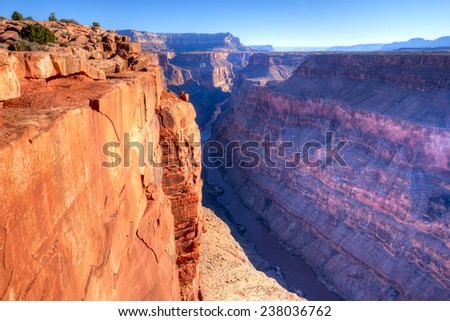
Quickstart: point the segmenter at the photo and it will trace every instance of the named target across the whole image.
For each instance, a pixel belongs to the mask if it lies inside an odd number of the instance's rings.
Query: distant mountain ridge
[[[242,51],[251,50],[241,43],[239,38],[234,36],[230,33],[219,33],[215,34],[197,33],[157,33],[132,30],[118,30],[117,33],[121,35],[130,37],[132,41],[141,43],[142,49],[145,51],[155,52],[170,51],[180,52],[201,51],[209,51],[213,50],[222,51]]]
[[[431,48],[446,47],[450,47],[450,36],[446,36],[433,40],[426,40],[422,38],[413,38],[408,41],[404,42],[396,42],[389,44],[384,45],[381,50],[396,50],[406,48]]]
[[[450,47],[450,36],[446,36],[433,40],[428,40],[421,38],[413,38],[407,41],[399,42],[395,42],[388,44],[361,44],[350,46],[336,46],[328,48],[327,51],[389,51],[407,49],[430,49],[434,48],[438,49]]]

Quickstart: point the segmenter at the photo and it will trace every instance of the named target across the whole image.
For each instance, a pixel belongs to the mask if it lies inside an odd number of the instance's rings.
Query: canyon
[[[257,52],[245,46],[233,34],[161,34],[129,30],[111,31],[64,22],[35,22],[53,32],[57,41],[41,47],[24,41],[19,36],[27,21],[0,21],[0,300],[304,300],[450,300],[450,111],[450,55],[444,52],[340,53],[298,53]],[[199,145],[210,140],[221,144],[258,142],[253,150],[232,149],[216,156],[228,156],[221,168],[209,168],[204,161],[212,152]],[[290,148],[266,148],[262,144],[268,136],[275,147],[290,141]],[[285,166],[298,156],[297,166]]]
[[[248,64],[251,52],[210,52],[176,53],[159,53],[159,60],[163,70],[167,87],[174,92],[178,92],[183,91],[189,93],[190,100],[193,104],[197,114],[196,120],[200,127],[210,120],[213,115],[215,105],[229,98],[237,73]]]
[[[98,59],[88,59],[92,54],[89,48],[82,49],[77,42],[68,47],[50,46],[46,52],[12,52],[0,48],[0,73],[2,89],[0,116],[0,193],[1,197],[0,214],[0,258],[0,298],[4,300],[196,300],[202,299],[199,265],[199,246],[204,223],[201,208],[200,150],[189,144],[200,135],[192,106],[164,88],[159,66],[146,53],[143,60],[138,44],[129,42],[128,38],[93,28],[59,24],[67,29],[66,34],[85,32],[84,40],[96,36],[104,42],[93,41],[98,47]],[[154,160],[167,166],[153,166],[143,160],[144,145],[146,154],[151,153]],[[101,66],[116,66],[119,61],[123,66],[110,70]],[[22,27],[12,22],[5,27]],[[150,151],[149,142],[155,144]]]
[[[191,80],[207,94],[215,90],[229,92],[234,78],[233,68],[245,64],[246,54],[217,54],[212,52],[182,57],[200,68],[182,69],[167,62],[171,54],[141,52],[141,45],[122,35],[96,27],[60,22],[35,22],[55,33],[56,42],[43,45],[27,42],[18,35],[29,21],[0,20],[0,27],[0,211],[0,300],[191,300],[300,299],[264,273],[256,270],[223,222],[210,211],[202,208],[202,193],[200,133],[194,108],[187,93],[179,96],[167,90],[167,78],[170,86],[183,86]],[[180,79],[175,71],[172,77],[164,77],[171,68],[182,73]],[[223,97],[211,94],[212,99],[219,100]],[[206,239],[207,225],[212,228]],[[243,246],[247,251],[253,247],[249,244]]]
[[[290,149],[269,154],[276,166],[270,166],[263,161],[264,147],[253,150],[260,158],[233,150],[233,163],[222,168],[225,177],[244,203],[270,230],[288,252],[301,257],[312,267],[321,281],[345,300],[450,300],[449,202],[450,174],[450,56],[446,54],[401,53],[383,54],[298,54],[295,71],[283,65],[283,60],[292,61],[292,57],[273,53],[252,55],[249,64],[237,75],[229,103],[230,107],[219,119],[213,132],[213,140],[226,144],[230,142],[263,142],[268,133],[274,143],[293,142]],[[346,164],[330,163],[324,148],[319,147],[305,152],[314,160],[322,161],[320,166],[305,166],[286,167],[286,160],[292,160],[296,151],[302,156],[302,146],[310,141],[326,145],[325,132],[333,132],[335,144],[345,140],[342,156]],[[253,162],[251,166],[239,166],[240,161]]]
[[[166,84],[169,90],[175,92],[186,91],[197,112],[196,122],[202,127],[211,118],[216,104],[228,98],[234,83],[237,73],[248,64],[249,58],[253,52],[251,48],[245,47],[238,38],[229,33],[209,34],[161,34],[131,30],[118,30],[119,34],[128,37],[133,41],[140,44],[143,51],[159,55],[159,63],[162,67]]]

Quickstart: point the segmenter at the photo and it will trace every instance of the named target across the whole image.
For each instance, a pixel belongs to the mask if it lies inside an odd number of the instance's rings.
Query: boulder
[[[141,44],[137,42],[117,42],[117,49],[124,49],[127,53],[132,54],[137,54],[141,53]]]
[[[76,37],[73,37],[70,42],[74,45],[79,46],[83,45],[89,42],[89,38],[84,35],[80,35]]]
[[[119,49],[117,50],[115,55],[120,57],[124,59],[127,59],[128,58],[128,54],[126,50],[122,49]]]
[[[9,30],[1,34],[0,35],[0,42],[6,42],[8,40],[17,40],[19,39],[19,35],[16,31],[10,30]]]
[[[93,46],[89,45],[86,45],[82,48],[85,50],[92,53],[95,50]]]
[[[131,70],[138,71],[146,70],[148,68],[150,60],[150,53],[142,53],[137,56],[132,58],[130,58],[130,66]]]
[[[116,36],[114,35],[116,34],[108,33],[107,34],[103,36],[103,42],[110,44],[115,43]]]
[[[181,91],[179,95],[179,98],[184,101],[187,102],[189,102],[189,94],[184,91]]]
[[[102,80],[106,79],[105,73],[102,70],[95,68],[91,65],[89,60],[81,59],[77,57],[66,55],[68,56],[62,55],[51,54],[53,64],[58,76],[66,76],[74,74],[83,74],[93,79],[98,80]]]
[[[57,73],[53,65],[53,63],[49,53],[45,52],[15,52],[11,54],[16,58],[17,62],[16,67],[16,73],[19,78],[44,79],[47,79],[56,75]]]
[[[102,59],[100,60],[90,60],[90,62],[91,66],[102,71],[106,74],[113,73],[115,73],[116,69],[116,62],[112,61],[113,60]]]
[[[2,101],[14,98],[20,97],[20,84],[14,68],[15,62],[15,58],[11,57],[7,50],[0,49],[0,101]]]
[[[92,59],[99,60],[103,58],[103,54],[101,52],[95,51],[90,55],[89,59]]]
[[[115,67],[115,72],[118,73],[125,71],[128,69],[128,65],[127,61],[119,56],[116,56],[110,60],[115,63],[116,69]]]
[[[115,53],[117,49],[117,44],[115,43],[111,43],[103,42],[103,50],[106,52],[111,52]]]

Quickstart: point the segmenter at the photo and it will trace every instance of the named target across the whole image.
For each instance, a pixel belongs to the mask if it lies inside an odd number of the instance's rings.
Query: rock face
[[[239,242],[244,245],[241,245],[235,240],[236,235],[231,235],[230,229],[225,222],[220,219],[216,214],[207,208],[203,208],[203,211],[207,227],[207,231],[204,235],[201,250],[201,262],[203,282],[208,285],[203,287],[203,298],[207,301],[259,301],[304,300],[296,295],[287,291],[273,279],[269,277],[264,273],[260,271],[261,267],[254,267],[248,258],[251,254],[253,261],[257,261],[256,256],[259,256],[255,249],[244,241],[241,236]],[[261,257],[260,261],[264,261]]]
[[[144,64],[146,72],[126,72],[114,74],[106,80],[105,73],[80,57],[52,52],[36,53],[14,53],[0,50],[1,103],[0,115],[0,280],[0,299],[8,300],[201,300],[198,254],[203,221],[200,209],[202,181],[200,177],[199,148],[194,147],[199,135],[193,106],[164,91],[159,66]],[[136,48],[127,51],[138,54]]]
[[[181,100],[173,93],[167,91],[163,96],[160,111],[162,122],[162,129],[160,135],[160,144],[162,148],[162,158],[168,162],[164,166],[162,183],[164,192],[170,200],[172,205],[172,212],[175,222],[175,241],[177,252],[177,263],[179,270],[179,276],[182,287],[182,300],[196,300],[202,297],[198,292],[200,283],[199,274],[200,241],[203,229],[203,221],[201,213],[201,160],[200,133],[195,122],[195,113],[191,104]]]
[[[214,138],[225,143],[232,141],[262,140],[268,132],[275,142],[293,141],[294,145],[287,153],[271,154],[277,166],[269,167],[262,162],[253,168],[240,168],[237,164],[244,156],[236,152],[234,166],[223,170],[227,179],[243,200],[267,225],[288,251],[301,256],[316,270],[319,277],[328,287],[347,300],[388,300],[397,299],[420,300],[450,300],[450,211],[450,56],[445,54],[394,54],[330,54],[303,56],[304,61],[288,80],[269,82],[253,77],[255,58],[239,75],[231,96],[231,110],[216,127]],[[334,132],[334,145],[340,140],[348,141],[341,152],[348,166],[340,166],[334,161],[333,166],[308,167],[302,164],[294,168],[282,167],[282,160],[293,160],[292,151],[301,151],[304,143],[310,141],[324,142],[326,131]],[[325,149],[315,149],[311,159],[326,161]]]
[[[182,52],[205,51],[209,51],[213,50],[224,51],[249,50],[245,46],[241,44],[239,38],[236,37],[229,33],[206,34],[198,33],[159,33],[145,32],[133,30],[117,30],[118,34],[130,37],[132,41],[140,43],[144,51],[151,51],[155,52],[168,51]]]
[[[0,101],[2,101],[18,97],[20,96],[20,86],[19,81],[16,74],[14,65],[15,59],[5,50],[0,50]]]
[[[244,81],[253,82],[264,86],[271,81],[273,82],[285,80],[292,76],[293,72],[297,69],[297,67],[303,63],[305,59],[305,55],[297,53],[281,53],[261,54],[257,53],[250,56],[249,63],[246,67],[244,72],[240,73],[236,73],[236,86],[237,88],[241,87]]]
[[[171,85],[178,86],[183,85],[190,81],[193,81],[204,87],[211,88],[219,88],[225,92],[230,92],[235,78],[235,74],[247,65],[250,53],[204,52],[206,53],[196,52],[194,53],[179,53],[166,55],[167,59],[161,58],[164,63],[160,64],[164,67],[166,79],[170,87]]]
[[[175,92],[184,91],[188,93],[197,113],[197,121],[201,126],[210,119],[214,111],[214,106],[227,98],[234,82],[237,72],[247,65],[252,50],[244,46],[240,43],[239,39],[228,33],[210,34],[178,34],[142,32],[133,30],[119,30],[117,33],[141,44],[143,50],[159,54],[160,65],[164,70],[164,75],[169,89]]]

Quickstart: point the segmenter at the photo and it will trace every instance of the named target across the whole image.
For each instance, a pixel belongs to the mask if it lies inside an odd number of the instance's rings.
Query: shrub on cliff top
[[[23,16],[20,12],[16,11],[14,11],[11,17],[12,20],[17,21],[21,21],[23,20]]]
[[[52,31],[51,31],[44,27],[39,25],[34,25],[28,24],[21,30],[20,35],[20,37],[31,42],[33,42],[41,44],[41,45],[49,43],[54,43],[56,42],[56,38]]]
[[[60,19],[59,22],[67,23],[71,23],[75,24],[80,25],[80,23],[74,19]]]
[[[92,25],[94,27],[101,27],[100,23],[98,22],[93,22]]]
[[[48,21],[55,22],[59,20],[56,18],[56,14],[52,12],[52,14],[51,12],[48,18]]]

